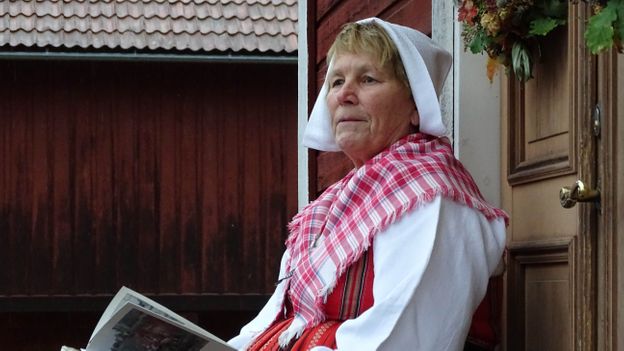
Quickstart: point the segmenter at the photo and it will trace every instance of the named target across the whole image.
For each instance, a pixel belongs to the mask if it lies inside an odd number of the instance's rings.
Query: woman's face
[[[358,167],[401,138],[410,133],[411,124],[418,125],[419,117],[409,89],[399,80],[394,75],[390,69],[385,69],[379,66],[374,56],[367,54],[341,53],[335,56],[328,77],[329,88],[327,97],[327,102],[332,121],[332,127],[337,145],[354,163]]]

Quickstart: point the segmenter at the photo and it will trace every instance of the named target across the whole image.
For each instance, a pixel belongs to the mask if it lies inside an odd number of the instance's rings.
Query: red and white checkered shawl
[[[288,293],[295,315],[299,315],[305,322],[304,329],[315,325],[324,320],[324,314],[321,308],[325,297],[331,291],[337,280],[349,265],[358,260],[371,243],[374,236],[407,212],[441,195],[480,211],[490,220],[501,217],[507,219],[506,213],[486,203],[471,176],[453,155],[452,148],[447,138],[438,138],[423,134],[412,134],[400,140],[330,187],[316,200],[305,207],[290,223],[290,235],[286,242],[291,257],[285,269],[290,275]],[[319,273],[322,266],[328,263],[336,266],[336,275],[332,281],[323,281]],[[319,236],[323,236],[315,248],[314,243]]]

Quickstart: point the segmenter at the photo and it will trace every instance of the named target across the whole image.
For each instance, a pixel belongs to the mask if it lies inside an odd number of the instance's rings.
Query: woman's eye
[[[370,76],[366,76],[363,78],[363,82],[366,83],[373,83],[378,81],[374,78]]]
[[[333,87],[339,86],[343,84],[344,80],[340,79],[334,79],[333,81],[332,79],[330,86]]]

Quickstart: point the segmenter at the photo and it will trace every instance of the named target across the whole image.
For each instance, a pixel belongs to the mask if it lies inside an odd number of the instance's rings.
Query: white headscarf
[[[357,22],[362,24],[369,23],[376,23],[384,29],[392,40],[397,48],[407,76],[420,119],[419,132],[435,136],[443,136],[446,132],[446,128],[442,120],[440,107],[438,99],[452,62],[452,55],[436,45],[429,37],[414,29],[384,21],[378,18],[369,18]],[[327,91],[327,84],[323,84],[312,111],[303,136],[303,146],[323,151],[341,151],[335,141],[331,125],[331,118],[326,101]],[[331,69],[333,62],[329,62],[328,74]]]

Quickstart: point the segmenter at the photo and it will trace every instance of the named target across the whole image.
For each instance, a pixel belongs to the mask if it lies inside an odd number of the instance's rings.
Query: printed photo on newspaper
[[[163,306],[148,298],[126,287],[122,287],[109,304],[97,324],[86,347],[85,351],[145,351],[149,350],[168,351],[228,351],[235,350],[224,341]],[[69,347],[63,346],[62,351],[76,350]]]

